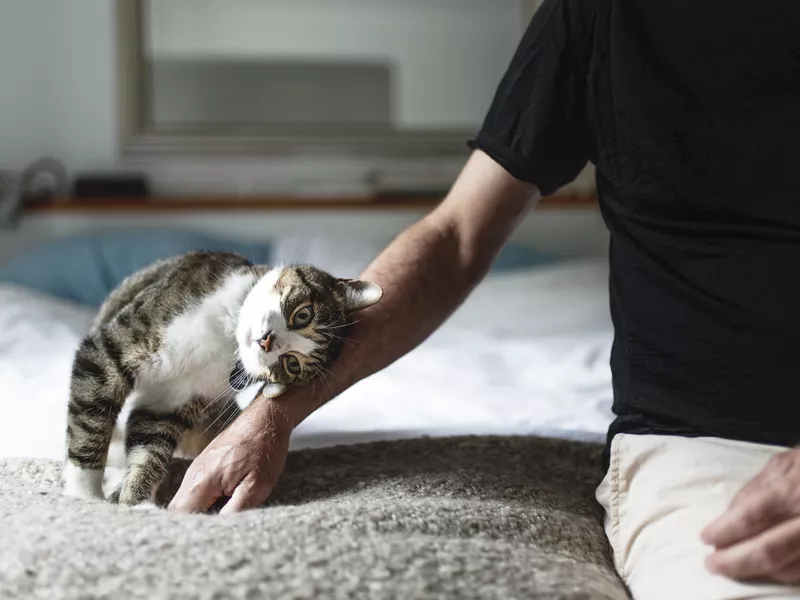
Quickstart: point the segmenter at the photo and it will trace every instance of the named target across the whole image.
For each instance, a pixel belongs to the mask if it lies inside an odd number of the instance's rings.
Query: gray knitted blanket
[[[167,511],[145,512],[63,498],[60,494],[60,465],[52,462],[14,459],[0,462],[0,599],[175,598],[493,598],[624,599],[629,596],[613,571],[593,492],[601,476],[598,446],[537,438],[480,438],[420,439],[292,452],[284,477],[266,508],[237,515],[178,515]],[[172,494],[186,465],[180,462],[162,491],[164,500]]]

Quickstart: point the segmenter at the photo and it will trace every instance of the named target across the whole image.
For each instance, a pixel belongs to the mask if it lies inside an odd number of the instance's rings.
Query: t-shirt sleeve
[[[587,112],[585,59],[590,45],[588,24],[590,17],[576,0],[545,0],[535,14],[498,88],[482,127],[475,138],[469,142],[470,148],[482,150],[517,179],[537,185],[543,195],[548,195],[575,179],[590,158]]]

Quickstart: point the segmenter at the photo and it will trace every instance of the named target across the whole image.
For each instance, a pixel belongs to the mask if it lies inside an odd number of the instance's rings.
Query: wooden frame
[[[288,135],[277,132],[249,135],[235,134],[223,131],[192,134],[174,134],[155,131],[148,122],[146,101],[147,77],[146,66],[143,60],[143,38],[147,16],[143,0],[116,0],[117,17],[119,114],[122,152],[125,156],[151,156],[160,154],[183,155],[230,155],[293,156],[345,155],[356,156],[455,158],[469,156],[465,142],[475,131],[432,131],[388,134],[384,131],[369,131]],[[524,0],[535,3],[539,0]]]

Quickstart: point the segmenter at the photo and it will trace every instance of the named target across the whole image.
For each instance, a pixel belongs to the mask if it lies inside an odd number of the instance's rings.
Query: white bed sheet
[[[582,260],[547,268],[490,276],[444,326],[422,346],[382,372],[358,384],[312,416],[294,433],[294,448],[423,435],[492,434],[534,434],[585,439],[602,439],[611,420],[611,381],[608,360],[613,331],[608,316],[607,269],[603,260]],[[0,457],[63,458],[66,408],[72,357],[80,339],[91,323],[93,311],[13,286],[0,287]]]

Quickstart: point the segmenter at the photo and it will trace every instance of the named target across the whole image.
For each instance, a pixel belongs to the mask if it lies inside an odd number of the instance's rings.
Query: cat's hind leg
[[[161,412],[148,408],[134,408],[131,412],[126,425],[126,473],[120,488],[112,494],[111,500],[131,506],[154,502],[156,493],[167,473],[171,459],[179,441],[183,435],[193,424],[186,412]]]
[[[63,476],[64,477],[64,495],[88,499],[103,499],[102,481],[110,444],[118,416],[126,399],[133,387],[133,378],[123,363],[119,342],[105,333],[97,333],[83,340],[73,364],[67,424],[67,454]]]

